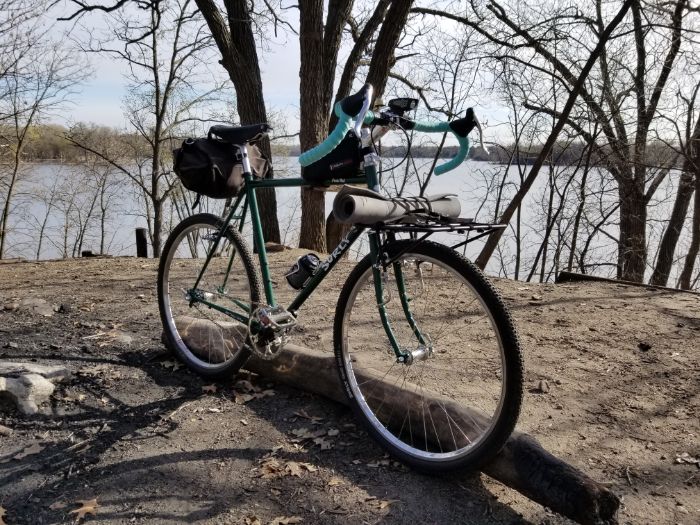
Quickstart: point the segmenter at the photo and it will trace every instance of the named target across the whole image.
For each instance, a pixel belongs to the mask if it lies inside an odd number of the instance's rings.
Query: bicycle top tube
[[[480,128],[473,111],[469,108],[466,117],[448,122],[436,122],[412,120],[404,116],[401,109],[394,106],[376,111],[370,111],[369,107],[372,100],[373,90],[372,85],[366,84],[359,92],[336,103],[334,110],[339,119],[335,128],[328,138],[315,147],[301,154],[299,158],[300,164],[305,167],[321,159],[333,151],[342,141],[351,129],[360,139],[360,129],[363,124],[382,127],[388,130],[397,127],[424,132],[451,132],[456,138],[460,147],[458,154],[451,160],[436,167],[435,174],[439,175],[456,168],[465,160],[470,148],[470,143],[467,135],[475,126]],[[379,185],[371,139],[366,137],[362,142],[362,153],[364,157],[364,175],[342,179],[330,179],[320,184],[307,181],[300,177],[276,179],[255,179],[249,172],[245,176],[246,182],[244,190],[247,197],[246,201],[250,211],[254,242],[257,249],[266,297],[269,305],[276,306],[275,298],[269,270],[266,250],[256,195],[256,190],[260,188],[295,187],[326,187],[339,184],[364,184],[377,191]],[[303,288],[291,306],[295,308],[301,305],[330,269],[325,267],[308,291]],[[344,252],[362,232],[354,230],[352,234],[345,238],[333,253],[339,248]],[[234,216],[232,212],[227,222]]]

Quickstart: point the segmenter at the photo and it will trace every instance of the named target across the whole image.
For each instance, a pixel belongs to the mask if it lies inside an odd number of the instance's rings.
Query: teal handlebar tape
[[[340,110],[338,105],[336,105],[336,113],[340,111],[339,120],[334,130],[323,142],[311,149],[301,154],[299,158],[299,162],[301,166],[305,167],[319,160],[327,155],[335,149],[342,141],[348,132],[352,127],[352,117],[347,115]]]
[[[339,119],[338,123],[333,131],[323,142],[311,149],[301,154],[298,160],[301,166],[305,167],[321,159],[333,151],[342,141],[346,135],[353,127],[353,117],[344,113],[341,107],[340,103],[336,103],[334,110]],[[372,122],[375,117],[372,111],[368,111],[364,119],[364,123],[368,124]]]
[[[417,131],[431,133],[452,131],[450,127],[448,122],[424,121],[415,121],[413,130]]]
[[[353,117],[344,113],[339,103],[335,105],[334,110],[339,120],[334,130],[323,142],[311,149],[301,154],[298,162],[304,167],[316,162],[330,153],[340,144],[346,135],[353,127]],[[415,131],[431,133],[442,132],[452,132],[459,143],[460,148],[457,155],[449,161],[436,167],[434,173],[439,176],[456,168],[466,159],[470,149],[470,142],[468,138],[457,135],[450,127],[449,122],[423,121],[415,121],[414,126]],[[375,114],[369,110],[364,118],[364,124],[371,124],[375,118]]]
[[[461,137],[455,134],[460,146],[460,148],[456,156],[449,161],[436,167],[434,171],[435,175],[439,176],[458,167],[465,159],[470,149],[470,140],[466,137]]]
[[[460,148],[456,156],[449,161],[436,167],[434,171],[435,175],[441,175],[450,171],[458,167],[466,158],[470,149],[470,142],[468,138],[457,135],[450,127],[449,122],[445,122],[415,121],[414,130],[424,132],[452,132],[459,143]]]

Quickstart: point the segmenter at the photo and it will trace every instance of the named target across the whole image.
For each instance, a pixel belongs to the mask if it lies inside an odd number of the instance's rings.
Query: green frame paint
[[[238,231],[242,232],[246,216],[250,214],[254,244],[257,248],[258,258],[267,304],[271,306],[277,306],[263,236],[256,191],[261,188],[296,187],[318,187],[307,182],[302,178],[276,179],[256,179],[246,172],[244,191],[239,194],[226,218],[222,222],[218,234],[193,287],[190,291],[193,303],[196,301],[225,314],[242,323],[248,324],[252,306],[234,298],[229,298],[234,305],[242,310],[246,315],[229,309],[201,298],[196,298],[197,294],[196,289],[228,225],[234,220],[239,220]],[[318,269],[293,299],[287,310],[296,316],[299,309],[338,262],[365,230],[364,226],[354,225],[325,261],[321,262]],[[378,232],[372,229],[368,236],[377,305],[382,324],[399,363],[408,358],[408,353],[400,348],[393,333],[383,302],[384,290],[382,281],[381,260],[381,240]],[[425,340],[418,328],[409,307],[410,298],[404,296],[406,292],[400,265],[396,262],[393,265],[402,306],[406,318],[420,343],[425,345]],[[378,178],[376,168],[368,163],[362,176],[345,179],[332,180],[327,185],[346,184],[362,184],[372,188],[378,186]],[[224,290],[233,263],[236,252],[232,251],[225,277],[220,289]]]

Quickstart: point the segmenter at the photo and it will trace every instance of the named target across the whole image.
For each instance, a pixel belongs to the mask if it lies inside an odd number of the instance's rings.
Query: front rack
[[[495,231],[504,229],[508,225],[502,224],[481,223],[470,218],[450,217],[428,212],[420,212],[407,215],[403,220],[411,222],[379,223],[373,227],[377,232],[396,233],[409,233],[417,244],[423,241],[434,233],[445,232],[465,233],[468,237],[463,241],[450,246],[453,250],[491,234]],[[477,235],[469,236],[474,231]],[[394,258],[403,254],[404,250]],[[418,234],[423,234],[419,238]]]

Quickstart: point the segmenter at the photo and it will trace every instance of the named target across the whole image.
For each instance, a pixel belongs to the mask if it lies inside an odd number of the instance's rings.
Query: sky
[[[123,113],[123,101],[126,94],[126,65],[124,61],[105,54],[91,54],[89,58],[94,72],[90,79],[85,82],[80,93],[74,98],[75,102],[55,115],[52,119],[67,126],[77,122],[86,122],[117,127],[126,127],[126,122]],[[286,122],[286,134],[296,133],[299,128],[299,69],[300,61],[298,36],[280,31],[276,39],[270,27],[268,48],[259,52],[264,94],[269,114],[279,114]],[[84,41],[90,33],[96,34],[107,29],[106,16],[99,12],[92,12],[82,17],[77,24],[55,22],[53,31],[57,37],[70,28],[73,40]],[[507,113],[496,105],[489,105],[486,100],[475,100],[481,121],[492,124],[507,121]],[[65,2],[56,7],[48,18],[53,21],[60,16],[65,16],[73,11]],[[288,18],[294,25],[298,24],[295,11],[290,13]],[[339,61],[350,52],[348,47],[340,50]],[[213,69],[219,68],[223,77],[223,68],[218,64],[213,64]],[[498,131],[492,127],[491,133]],[[448,143],[454,142],[449,138]]]
[[[94,71],[93,76],[83,86],[74,104],[61,112],[57,119],[64,124],[73,121],[87,121],[110,126],[121,126],[125,124],[123,113],[122,102],[126,93],[125,66],[122,61],[106,56],[92,56],[90,61]],[[289,119],[295,120],[297,126],[299,70],[299,46],[275,44],[271,53],[266,53],[264,61],[261,65],[265,98],[270,108],[287,113]]]
[[[52,120],[67,125],[76,122],[86,122],[117,127],[121,127],[126,125],[123,113],[123,101],[126,94],[127,81],[125,76],[128,72],[125,62],[114,57],[103,54],[90,54],[89,59],[93,72],[92,76],[84,83],[72,103],[53,116]],[[280,31],[280,36],[270,42],[268,50],[260,54],[263,88],[269,112],[282,112],[288,121],[289,130],[298,131],[299,46],[294,34],[284,37]],[[71,38],[83,41],[90,32],[104,30],[106,26],[104,14],[98,13],[90,13],[82,17],[76,25],[54,20],[61,16],[65,16],[70,12],[65,4],[61,4],[50,13],[48,22],[55,22],[52,31],[55,38],[64,38],[63,34],[70,29]]]

